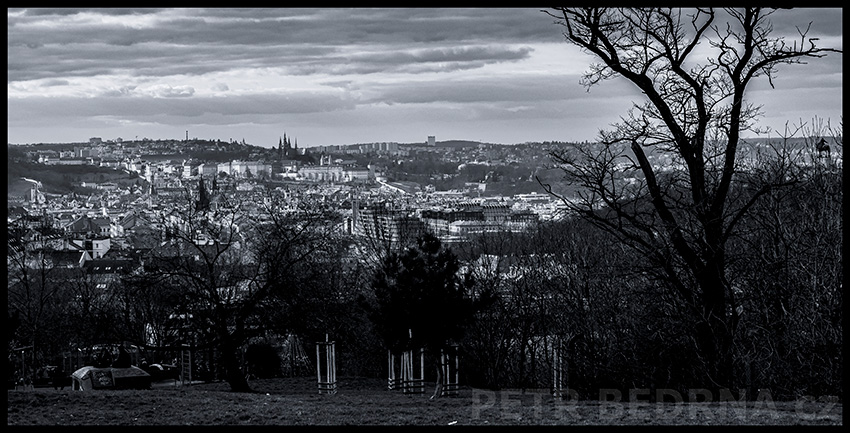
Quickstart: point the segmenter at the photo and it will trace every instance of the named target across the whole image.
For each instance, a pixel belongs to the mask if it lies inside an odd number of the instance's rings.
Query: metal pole
[[[325,351],[325,375],[326,379],[325,386],[326,393],[329,393],[332,381],[331,372],[332,347],[332,346],[327,343],[327,338],[326,336]]]
[[[559,396],[558,381],[558,350],[556,345],[553,349],[553,372],[552,370],[553,378],[553,396],[557,397]]]
[[[394,364],[393,362],[391,350],[388,349],[388,389],[393,391],[394,387],[394,379],[393,375],[394,371]]]
[[[403,393],[409,393],[411,384],[412,376],[412,356],[411,351],[405,351],[402,355],[402,387]]]
[[[22,367],[21,376],[23,380],[22,387],[23,385],[24,390],[26,390],[26,367],[25,354],[25,350],[21,350]]]
[[[332,342],[330,347],[331,351],[331,369],[333,393],[335,394],[336,392],[336,374],[335,351],[335,342]]]
[[[423,394],[424,392],[424,349],[420,349],[420,369],[419,384],[420,390]]]
[[[407,388],[408,378],[409,378],[407,365],[408,359],[408,351],[403,351],[401,358],[401,385],[403,393],[407,393]]]
[[[563,375],[562,368],[562,359],[560,347],[556,339],[556,343],[553,349],[553,397],[562,397],[563,380],[562,375]]]
[[[455,349],[455,354],[454,352],[455,360],[455,372],[454,389],[456,393],[459,392],[459,356],[458,351],[456,346]]]
[[[448,383],[448,375],[446,358],[446,354],[443,349],[441,349],[440,364],[440,369],[442,373],[441,378],[443,387]]]
[[[319,393],[321,393],[321,384],[322,380],[321,371],[321,363],[320,348],[320,344],[316,345],[317,367],[317,378],[319,385]]]

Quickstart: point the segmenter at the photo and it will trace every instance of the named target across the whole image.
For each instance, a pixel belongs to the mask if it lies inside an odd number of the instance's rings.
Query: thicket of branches
[[[647,295],[652,301],[669,297],[671,301],[659,315],[679,318],[667,332],[675,332],[691,372],[688,386],[717,390],[741,385],[739,370],[752,371],[752,363],[740,360],[741,333],[757,332],[743,327],[744,299],[752,299],[759,285],[741,284],[738,266],[750,255],[759,253],[736,243],[756,231],[762,208],[790,190],[805,189],[810,177],[798,171],[806,164],[788,146],[763,153],[760,161],[746,151],[745,133],[764,131],[757,125],[761,108],[747,101],[746,92],[757,79],[771,81],[781,66],[798,64],[842,51],[818,46],[818,39],[808,35],[811,25],[797,28],[798,39],[790,41],[776,35],[771,19],[776,9],[567,8],[562,6],[549,13],[562,26],[565,39],[596,59],[582,79],[588,88],[616,78],[631,84],[642,94],[620,122],[601,132],[599,141],[552,154],[553,161],[579,190],[576,197],[561,196],[548,185],[543,185],[577,215],[613,236],[636,255],[635,265],[658,281]],[[841,142],[818,131],[806,138],[831,140],[837,148]],[[790,263],[785,259],[778,264],[787,273]],[[781,233],[788,221],[774,221]],[[820,154],[813,142],[804,150]],[[817,162],[834,165],[831,156]]]
[[[704,378],[700,347],[693,342],[694,325],[686,307],[664,278],[645,265],[643,257],[611,234],[580,218],[542,226],[536,233],[488,235],[467,246],[461,255],[479,258],[470,264],[477,287],[492,289],[500,295],[490,307],[480,312],[463,341],[467,379],[477,386],[495,388],[547,388],[552,386],[553,348],[562,348],[565,383],[582,398],[597,398],[601,389],[674,389],[686,398],[691,389],[709,389],[716,399],[719,389]],[[735,331],[733,361],[735,367],[729,391],[738,398],[756,398],[760,389],[770,391],[773,398],[797,398],[803,395],[843,395],[842,261],[841,174],[818,166],[804,170],[808,179],[794,188],[770,195],[743,224],[748,229],[730,245],[729,252],[735,259],[728,273],[737,291],[740,320]]]

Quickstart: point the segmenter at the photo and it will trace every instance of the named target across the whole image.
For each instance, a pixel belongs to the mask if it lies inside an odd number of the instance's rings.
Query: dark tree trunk
[[[707,378],[710,383],[706,384],[705,388],[733,388],[733,366],[731,352],[733,329],[731,322],[727,315],[729,304],[726,293],[726,286],[722,268],[710,265],[697,275],[698,283],[702,291],[703,317],[698,318],[697,329],[697,342],[705,364]]]
[[[232,344],[228,343],[223,345],[222,355],[225,368],[225,377],[233,392],[250,392],[252,391],[242,370],[240,360],[236,349]]]

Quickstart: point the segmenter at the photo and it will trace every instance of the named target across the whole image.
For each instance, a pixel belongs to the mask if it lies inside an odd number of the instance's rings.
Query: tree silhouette
[[[471,276],[459,277],[458,272],[460,266],[458,258],[451,250],[443,248],[439,239],[433,235],[426,233],[418,238],[416,245],[400,253],[392,252],[384,259],[382,268],[377,271],[373,280],[374,302],[370,307],[370,317],[388,348],[394,352],[424,347],[430,359],[438,357],[441,349],[446,348],[451,342],[459,340],[480,302],[471,296]],[[437,365],[438,380],[434,398],[440,395],[441,371]]]
[[[816,38],[807,36],[808,29],[799,30],[799,40],[788,45],[783,38],[770,36],[774,29],[768,18],[776,11],[757,8],[727,9],[720,13],[712,9],[683,10],[660,8],[555,8],[555,12],[546,12],[565,28],[565,38],[599,60],[583,77],[587,88],[615,77],[623,77],[645,95],[645,102],[635,104],[623,121],[601,135],[601,143],[577,145],[570,151],[552,153],[553,159],[573,183],[582,187],[575,200],[561,197],[570,209],[619,237],[621,241],[641,252],[650,266],[684,304],[693,320],[692,336],[700,354],[705,383],[733,389],[731,348],[737,323],[737,303],[727,270],[730,261],[726,243],[735,236],[742,217],[768,192],[790,184],[786,179],[740,188],[742,131],[754,130],[759,108],[746,102],[745,93],[754,80],[765,76],[771,83],[779,65],[799,63],[841,50],[816,47]],[[710,51],[707,62],[699,65],[693,58],[698,48]]]
[[[294,270],[303,262],[316,259],[329,243],[329,213],[314,204],[302,202],[295,208],[288,207],[282,198],[270,192],[263,209],[249,210],[236,194],[222,193],[217,196],[216,209],[195,210],[194,206],[176,207],[162,222],[163,227],[170,227],[171,239],[162,243],[146,264],[145,284],[173,287],[180,300],[175,307],[174,314],[186,318],[186,340],[203,349],[215,349],[224,369],[225,378],[233,391],[246,392],[251,390],[242,365],[242,350],[253,337],[265,335],[270,329],[286,333],[269,320],[273,311],[282,309],[281,303],[289,300],[285,293],[300,282]]]

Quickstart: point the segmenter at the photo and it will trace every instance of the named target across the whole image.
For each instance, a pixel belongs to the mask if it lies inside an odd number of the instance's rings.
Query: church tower
[[[203,177],[204,176],[200,176],[198,188],[199,198],[196,202],[196,206],[195,207],[196,211],[204,211],[209,210],[210,200],[209,193],[208,195]]]
[[[289,158],[291,155],[291,146],[289,141],[286,137],[286,135],[284,135],[283,144],[284,148],[283,153],[284,153],[284,157]]]

